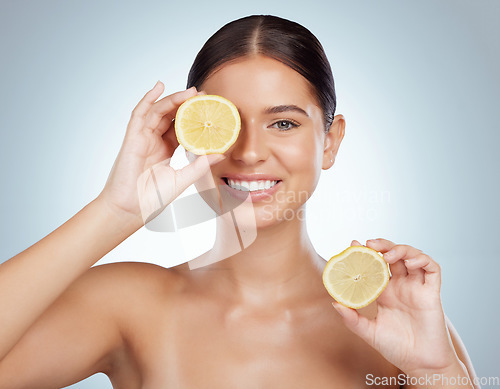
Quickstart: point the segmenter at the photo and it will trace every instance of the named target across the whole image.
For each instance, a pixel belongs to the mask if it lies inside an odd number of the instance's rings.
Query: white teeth
[[[240,181],[239,181],[228,179],[229,185],[230,186],[235,189],[243,191],[246,189],[244,188],[243,188]]]
[[[227,181],[229,186],[236,190],[245,191],[252,191],[250,192],[261,190],[265,190],[269,189],[275,185],[277,181],[266,180],[250,181],[244,181],[229,179],[228,177]]]

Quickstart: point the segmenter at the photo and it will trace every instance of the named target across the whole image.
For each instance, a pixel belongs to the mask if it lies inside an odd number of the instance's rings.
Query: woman
[[[473,387],[474,371],[460,339],[443,313],[440,298],[440,268],[434,260],[416,248],[376,238],[365,244],[383,253],[391,268],[392,279],[376,303],[378,314],[372,319],[332,302],[320,279],[325,260],[316,253],[306,232],[305,203],[316,187],[321,170],[331,168],[344,135],[345,121],[342,115],[334,116],[336,101],[331,70],[320,43],[307,29],[293,22],[270,16],[252,16],[229,23],[210,38],[199,53],[189,74],[188,89],[157,101],[164,88],[160,82],[146,94],[133,111],[121,149],[102,193],[62,226],[31,247],[0,266],[0,310],[3,314],[0,330],[0,388],[55,388],[71,384],[100,371],[108,375],[114,388],[286,388],[431,387]],[[192,182],[200,191],[217,185],[223,198],[237,198],[243,201],[232,213],[228,212],[217,218],[217,239],[213,249],[191,262],[168,269],[144,263],[118,263],[90,268],[99,259],[142,226],[149,216],[167,206]],[[179,104],[197,93],[220,94],[235,103],[242,117],[242,130],[236,143],[223,155],[203,157],[188,156],[193,163],[176,172],[167,163],[178,146],[172,122]],[[241,191],[256,181],[268,181],[275,186],[265,191]],[[218,201],[204,191],[205,200],[214,207]],[[241,242],[255,230],[250,245]],[[428,377],[442,377],[430,383]]]

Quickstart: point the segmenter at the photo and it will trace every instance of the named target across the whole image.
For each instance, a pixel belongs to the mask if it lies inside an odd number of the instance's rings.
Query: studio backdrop
[[[184,89],[191,64],[206,39],[227,22],[250,14],[271,14],[297,21],[312,31],[323,44],[334,72],[339,112],[346,117],[346,134],[333,168],[323,173],[319,184],[307,207],[309,232],[319,254],[328,259],[349,245],[351,241],[381,237],[415,246],[432,256],[442,267],[442,296],[444,308],[466,345],[479,377],[499,376],[500,316],[498,307],[500,259],[497,248],[499,231],[499,156],[498,93],[500,85],[500,2],[494,0],[358,1],[190,1],[5,1],[0,4],[0,99],[1,135],[0,142],[1,206],[0,261],[8,260],[58,227],[100,193],[119,150],[132,109],[145,92],[160,79],[166,86],[165,95]],[[170,232],[142,229],[98,262],[145,261],[168,267],[182,263],[211,248],[215,235],[213,218],[207,218]],[[112,384],[100,373],[70,388],[108,389]],[[174,156],[174,167],[186,165],[185,152],[179,148]],[[196,193],[191,187],[182,196]]]

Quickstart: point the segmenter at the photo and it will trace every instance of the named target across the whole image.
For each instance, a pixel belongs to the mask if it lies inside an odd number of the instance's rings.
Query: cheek
[[[290,180],[300,187],[311,191],[315,188],[321,173],[322,161],[322,144],[320,140],[315,137],[307,136],[301,136],[289,142],[284,142],[279,149],[279,153],[282,162],[290,175]]]

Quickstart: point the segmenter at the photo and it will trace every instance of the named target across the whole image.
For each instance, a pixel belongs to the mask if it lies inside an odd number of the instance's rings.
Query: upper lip
[[[280,181],[281,179],[275,176],[265,173],[259,173],[245,174],[235,173],[233,174],[229,173],[227,174],[221,175],[222,178],[228,178],[233,180],[246,181],[256,181],[263,180],[276,181]]]

